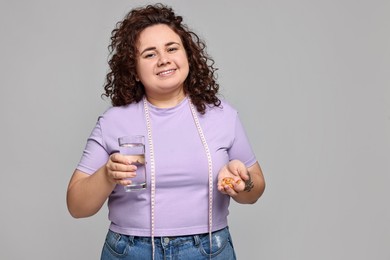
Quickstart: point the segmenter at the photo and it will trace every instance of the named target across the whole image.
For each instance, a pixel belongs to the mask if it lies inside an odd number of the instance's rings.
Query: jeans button
[[[165,237],[164,239],[164,243],[168,244],[170,240],[168,237]]]

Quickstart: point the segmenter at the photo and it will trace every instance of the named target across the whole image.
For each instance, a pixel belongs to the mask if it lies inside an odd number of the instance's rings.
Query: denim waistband
[[[179,236],[162,236],[154,237],[154,243],[159,244],[170,244],[168,243],[174,244],[178,244],[190,241],[196,243],[194,244],[199,244],[202,239],[209,236],[209,233],[204,233],[200,234],[187,235]],[[110,233],[114,234],[114,237],[120,236],[124,236],[127,237],[130,243],[139,242],[147,243],[151,243],[152,240],[151,237],[136,236],[119,234],[113,231],[109,230]],[[220,232],[223,232],[229,228],[227,227],[224,228],[216,231],[212,231],[212,236],[215,235]]]
[[[179,236],[168,236],[154,237],[154,241],[149,237],[130,236],[121,234],[111,231],[108,232],[102,254],[102,260],[124,259],[152,259],[153,254],[159,259],[203,259],[232,260],[236,260],[233,244],[227,227],[220,230],[213,232],[211,238],[208,233]]]

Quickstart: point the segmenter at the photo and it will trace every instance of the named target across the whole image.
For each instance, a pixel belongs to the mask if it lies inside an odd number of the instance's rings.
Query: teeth
[[[159,73],[159,75],[165,75],[170,73],[174,71],[173,69],[171,70],[164,71]]]

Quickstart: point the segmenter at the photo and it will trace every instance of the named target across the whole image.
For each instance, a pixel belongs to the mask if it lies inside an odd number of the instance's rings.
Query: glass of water
[[[131,181],[131,185],[124,186],[125,192],[137,191],[141,190],[146,189],[146,180],[145,157],[145,139],[143,135],[128,135],[130,136],[125,136],[118,138],[119,148],[120,153],[124,155],[128,158],[132,165],[137,166],[136,175],[135,177],[129,178]]]

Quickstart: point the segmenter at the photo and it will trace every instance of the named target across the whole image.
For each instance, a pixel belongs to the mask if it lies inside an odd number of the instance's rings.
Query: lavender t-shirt
[[[189,106],[189,101],[186,97],[181,103],[172,108],[159,108],[149,104],[155,159],[156,196],[155,201],[155,236],[173,236],[208,233],[208,164],[207,157]],[[248,167],[255,163],[256,159],[237,114],[237,111],[223,100],[221,107],[209,107],[204,115],[198,114],[200,124],[202,128],[212,157],[214,186],[213,197],[213,222],[212,229],[216,230],[226,227],[230,197],[219,192],[216,187],[218,172],[225,164],[234,159],[240,160]],[[80,162],[77,169],[88,174],[92,174],[105,164],[111,154],[119,150],[117,138],[126,135],[147,135],[143,101],[126,106],[110,108],[100,117],[88,140]],[[137,236],[151,236],[150,185],[150,164],[147,163],[147,190],[126,193],[122,186],[118,185],[111,194],[108,201],[110,226],[111,230],[119,233]],[[149,147],[146,143],[146,161],[150,162],[150,154]]]

